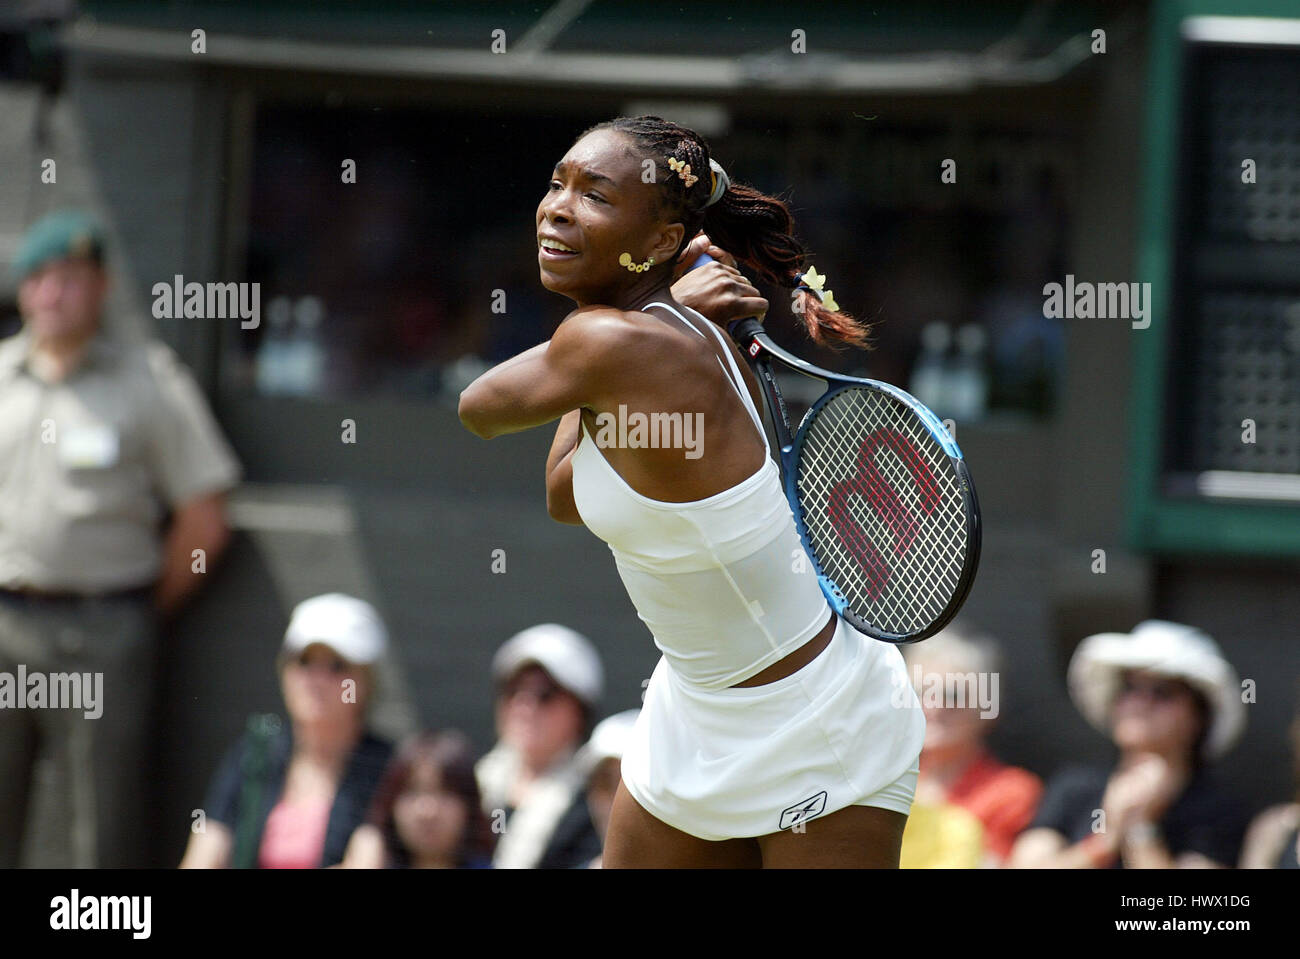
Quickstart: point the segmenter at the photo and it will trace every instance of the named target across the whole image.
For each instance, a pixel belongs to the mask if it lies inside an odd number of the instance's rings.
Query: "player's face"
[[[404,846],[414,858],[449,860],[455,857],[469,818],[467,805],[462,797],[445,788],[440,770],[430,763],[417,763],[406,786],[396,799],[393,810],[395,828]]]
[[[576,142],[555,167],[537,211],[538,259],[541,281],[547,289],[573,298],[576,302],[616,304],[617,292],[646,274],[630,272],[619,260],[623,253],[629,254],[633,263],[640,264],[653,255],[660,264],[676,247],[656,213],[656,184],[641,182],[642,162],[627,135],[608,130],[594,131]],[[574,252],[556,252],[543,247],[543,238],[556,239]]]
[[[1148,751],[1164,754],[1179,754],[1190,748],[1198,733],[1199,719],[1193,691],[1182,681],[1155,673],[1135,670],[1126,672],[1112,708],[1112,737],[1121,750]]]
[[[82,339],[96,330],[107,286],[107,278],[102,268],[90,260],[71,258],[49,262],[25,278],[19,286],[19,306],[26,325],[37,340]]]

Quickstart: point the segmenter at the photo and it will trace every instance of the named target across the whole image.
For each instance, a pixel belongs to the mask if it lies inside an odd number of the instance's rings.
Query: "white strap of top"
[[[706,328],[710,329],[720,346],[730,368],[730,373],[720,357],[716,358],[724,373],[731,382],[764,442],[765,448],[769,449],[766,431],[763,426],[762,419],[754,405],[751,395],[745,384],[731,351],[716,326],[692,308],[686,307],[701,318]],[[656,302],[646,306],[662,306],[671,311],[703,338],[707,339],[695,324],[686,316],[666,303]]]

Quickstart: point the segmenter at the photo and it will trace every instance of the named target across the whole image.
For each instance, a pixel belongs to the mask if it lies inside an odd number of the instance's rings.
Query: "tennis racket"
[[[823,591],[835,612],[865,634],[889,643],[913,643],[935,634],[955,616],[968,594],[978,566],[981,541],[980,513],[974,485],[959,447],[937,416],[913,396],[887,383],[828,372],[784,350],[771,340],[756,317],[735,320],[727,327],[758,377],[778,444],[785,491],[801,537]],[[809,409],[796,431],[792,429],[771,361],[825,384],[826,391]],[[691,270],[712,261],[706,254],[696,260]]]

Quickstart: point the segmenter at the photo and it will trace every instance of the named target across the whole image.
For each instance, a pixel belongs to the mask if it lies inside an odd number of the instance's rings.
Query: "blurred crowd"
[[[464,735],[454,730],[417,734],[395,751],[367,732],[365,714],[371,667],[383,653],[386,633],[376,611],[359,599],[332,593],[307,600],[294,611],[278,663],[288,726],[260,717],[221,765],[205,802],[207,829],[191,836],[183,867],[504,868],[599,868],[604,833],[620,776],[620,757],[639,711],[630,709],[596,721],[604,674],[599,656],[588,638],[560,624],[538,624],[506,640],[493,659],[497,744],[478,758]],[[1129,632],[1092,635],[1079,644],[1069,667],[1069,691],[1079,711],[1116,750],[1110,766],[1066,765],[1047,779],[999,761],[985,742],[1000,717],[998,641],[958,623],[906,651],[909,673],[928,723],[918,786],[901,851],[904,868],[1170,868],[1225,867],[1300,868],[1300,801],[1267,809],[1250,821],[1247,805],[1213,769],[1245,729],[1245,709],[1237,676],[1211,637],[1191,626],[1150,619]],[[1300,716],[1292,730],[1296,760],[1300,763]],[[360,693],[355,703],[339,695],[350,681]]]
[[[975,696],[977,677],[999,676],[999,642],[958,623],[905,652],[928,721],[918,789],[903,844],[903,867],[1128,868],[1298,867],[1300,803],[1269,808],[1251,821],[1249,804],[1214,768],[1245,731],[1246,705],[1238,675],[1212,638],[1194,626],[1150,619],[1126,633],[1104,633],[1086,637],[1074,650],[1068,669],[1069,696],[1085,720],[1112,745],[1114,758],[1107,766],[1065,762],[1045,782],[1034,772],[1000,763],[985,743],[1001,716],[1000,703]],[[1300,744],[1293,735],[1293,758],[1300,764]],[[1297,765],[1295,786],[1300,799],[1300,769]]]
[[[33,225],[14,260],[24,329],[0,343],[0,866],[19,866],[39,810],[33,801],[38,756],[54,758],[63,863],[76,866],[139,866],[152,674],[160,625],[182,605],[230,539],[223,503],[241,471],[190,374],[164,346],[113,342],[98,326],[107,286],[101,228],[85,215],[62,211]],[[187,867],[306,868],[596,868],[636,709],[602,717],[604,667],[591,641],[564,625],[540,623],[506,640],[492,660],[497,743],[481,757],[460,730],[426,731],[395,745],[371,729],[377,666],[390,646],[388,631],[376,608],[356,597],[328,592],[295,607],[275,663],[286,715],[255,715],[214,773],[180,865]],[[917,791],[901,850],[904,867],[1300,867],[1300,716],[1290,729],[1295,801],[1259,811],[1215,771],[1245,729],[1246,708],[1239,676],[1210,636],[1190,625],[1151,619],[1130,630],[1087,637],[1076,648],[1068,670],[1069,692],[1081,715],[1114,747],[1108,766],[1066,765],[1048,777],[1000,762],[987,743],[1002,715],[999,641],[959,622],[904,652],[927,726]],[[91,721],[75,710],[29,708],[15,700],[14,676],[101,675],[110,709]]]
[[[510,638],[493,657],[497,744],[480,758],[460,731],[420,732],[395,749],[369,732],[366,721],[375,665],[386,651],[386,630],[376,611],[364,600],[328,593],[302,602],[294,611],[277,664],[288,721],[255,716],[214,777],[204,805],[206,828],[192,833],[182,867],[343,868],[571,868],[599,866],[604,832],[618,783],[623,746],[638,711],[620,712],[596,722],[595,708],[603,693],[603,667],[589,639],[559,624],[538,624]],[[357,698],[340,695],[340,689],[355,689]]]

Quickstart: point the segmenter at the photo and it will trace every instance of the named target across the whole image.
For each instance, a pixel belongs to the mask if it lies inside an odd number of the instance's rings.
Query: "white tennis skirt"
[[[667,824],[698,838],[715,841],[774,833],[852,805],[878,806],[909,814],[926,723],[899,649],[861,634],[840,617],[831,642],[812,662],[777,682],[755,687],[707,689],[686,682],[661,658],[647,687],[645,700],[622,760],[622,778],[629,793],[650,813]]]

